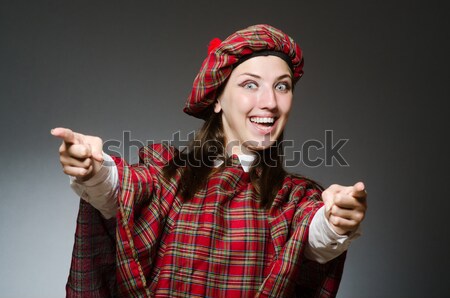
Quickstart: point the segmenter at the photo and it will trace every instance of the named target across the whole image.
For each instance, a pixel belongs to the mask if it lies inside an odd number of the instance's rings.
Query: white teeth
[[[271,117],[252,117],[251,119],[250,117],[250,121],[258,123],[274,123],[275,119]]]

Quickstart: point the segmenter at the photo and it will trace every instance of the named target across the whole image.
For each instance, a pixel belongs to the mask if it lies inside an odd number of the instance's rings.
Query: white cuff
[[[309,259],[323,264],[337,257],[348,249],[352,240],[358,238],[361,234],[360,227],[350,235],[341,235],[336,233],[326,218],[325,213],[325,205],[317,211],[310,224],[308,244],[305,249],[305,256]]]
[[[103,216],[108,219],[115,216],[118,205],[116,198],[119,184],[118,181],[118,170],[112,158],[104,152],[103,155],[104,162],[98,173],[96,173],[93,177],[86,181],[80,181],[70,175],[70,185],[74,192],[91,205],[102,213]]]

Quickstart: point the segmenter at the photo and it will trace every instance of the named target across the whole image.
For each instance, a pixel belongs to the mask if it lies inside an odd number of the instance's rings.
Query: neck
[[[226,152],[228,156],[235,155],[241,156],[243,155],[247,155],[254,156],[256,153],[252,150],[237,141],[232,141],[234,142],[227,143],[226,150]]]

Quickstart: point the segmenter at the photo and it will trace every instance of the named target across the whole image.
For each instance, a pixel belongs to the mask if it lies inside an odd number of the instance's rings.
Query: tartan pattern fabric
[[[287,176],[270,209],[258,208],[259,198],[250,182],[248,173],[244,172],[237,157],[233,156],[231,165],[214,172],[206,182],[204,187],[191,200],[184,202],[177,192],[180,179],[179,172],[169,181],[162,176],[162,169],[174,153],[174,148],[161,144],[141,148],[140,155],[141,162],[136,165],[127,165],[121,158],[114,158],[119,170],[120,189],[118,197],[119,205],[116,234],[116,268],[118,297],[335,297],[342,273],[345,254],[328,263],[323,265],[303,259],[303,252],[308,239],[309,225],[315,213],[323,204],[320,198],[320,191],[308,181],[292,175]],[[106,294],[102,296],[89,284],[104,282],[106,274],[114,276],[113,269],[109,272],[97,270],[87,247],[75,246],[70,278],[72,291],[68,297],[110,297]],[[92,271],[81,276],[77,273],[81,267]],[[85,232],[87,239],[80,242],[94,244]],[[78,226],[82,223],[86,224],[85,219],[79,219]],[[91,219],[94,226],[102,223]],[[91,278],[87,284],[82,278]],[[97,232],[96,228],[91,227],[89,231]],[[106,241],[105,246],[111,247],[111,243]],[[92,289],[92,295],[87,294]]]
[[[204,110],[216,100],[218,89],[227,79],[231,73],[234,65],[242,58],[255,52],[266,50],[281,52],[290,57],[293,67],[293,79],[296,83],[303,74],[303,56],[300,47],[295,43],[293,39],[281,31],[269,25],[262,24],[252,26],[234,33],[223,41],[212,51],[207,56],[203,62],[199,72],[194,80],[192,90],[185,104],[184,111],[188,114],[200,118],[208,117]]]
[[[99,211],[94,208],[84,200],[80,199],[80,203],[76,229],[72,260],[69,277],[66,286],[66,293],[67,297],[79,298],[86,297],[116,297],[116,283],[115,270],[116,266],[115,257],[115,237],[116,223],[115,219],[106,220],[101,216]]]

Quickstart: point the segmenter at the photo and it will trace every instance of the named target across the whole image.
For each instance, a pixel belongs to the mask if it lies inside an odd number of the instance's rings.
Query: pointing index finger
[[[76,134],[71,130],[67,128],[62,128],[58,127],[51,130],[51,133],[52,135],[61,139],[66,143],[73,144],[77,143],[77,141]]]

